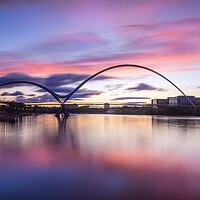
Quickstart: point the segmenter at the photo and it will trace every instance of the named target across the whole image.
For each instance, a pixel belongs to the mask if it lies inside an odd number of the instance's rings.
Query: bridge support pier
[[[56,115],[56,117],[60,117],[61,113],[63,113],[64,114],[66,118],[70,116],[70,115],[67,109],[66,109],[64,104],[62,103],[60,107],[56,113],[55,117]]]

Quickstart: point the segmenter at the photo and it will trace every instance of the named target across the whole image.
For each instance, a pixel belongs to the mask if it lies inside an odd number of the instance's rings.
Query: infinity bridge
[[[21,80],[22,81],[13,81],[0,84],[0,87],[12,84],[21,83],[29,84],[37,86],[41,88],[52,95],[57,101],[60,105],[60,107],[57,112],[55,116],[58,117],[59,117],[61,113],[64,113],[65,117],[69,117],[69,113],[65,107],[65,103],[71,98],[74,93],[75,93],[84,85],[89,81],[100,74],[106,71],[117,68],[128,67],[140,68],[145,70],[150,71],[155,74],[161,77],[167,81],[172,85],[183,95],[184,95],[194,108],[195,106],[193,103],[180,88],[167,78],[163,75],[154,70],[150,69],[150,68],[138,65],[130,64],[123,64],[121,65],[117,65],[110,67],[104,69],[100,71],[89,77],[81,83],[71,92],[65,95],[60,95],[56,93],[50,89],[40,84],[34,82]]]

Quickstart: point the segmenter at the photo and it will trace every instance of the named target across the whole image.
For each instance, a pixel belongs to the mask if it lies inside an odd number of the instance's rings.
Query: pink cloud
[[[176,72],[185,71],[189,71],[200,70],[200,68],[191,67],[191,62],[195,66],[200,65],[200,52],[191,53],[173,54],[169,54],[161,55],[151,52],[153,53],[147,53],[118,55],[107,57],[84,59],[72,62],[48,62],[44,63],[40,62],[19,62],[17,65],[11,66],[5,70],[0,70],[1,76],[13,72],[20,72],[32,75],[38,75],[42,76],[50,74],[63,73],[84,73],[82,74],[94,73],[104,68],[114,65],[127,63],[128,64],[135,64],[147,66],[157,70],[161,72],[172,71]]]

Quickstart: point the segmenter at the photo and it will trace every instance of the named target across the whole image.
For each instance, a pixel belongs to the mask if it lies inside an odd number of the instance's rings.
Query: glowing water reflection
[[[16,123],[0,123],[0,199],[117,199],[200,199],[200,118],[143,116],[91,115],[74,115],[66,120],[56,118],[52,115],[41,115],[19,118]]]

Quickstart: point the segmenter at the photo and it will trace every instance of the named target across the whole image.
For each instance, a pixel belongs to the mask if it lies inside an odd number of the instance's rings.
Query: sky
[[[170,79],[188,95],[200,96],[200,85],[199,81],[200,69],[200,0],[194,0],[101,0],[19,0],[0,0],[0,83],[17,80],[35,81],[48,87],[60,94],[65,94],[69,92],[87,77],[107,67],[120,64],[135,64],[148,67],[161,73]],[[164,98],[181,94],[163,79],[147,71],[130,67],[122,69],[117,69],[104,73],[80,89],[71,99],[78,101],[112,101],[145,102],[153,98]],[[1,100],[15,100],[25,102],[53,101],[52,97],[39,88],[19,84],[0,89]]]

